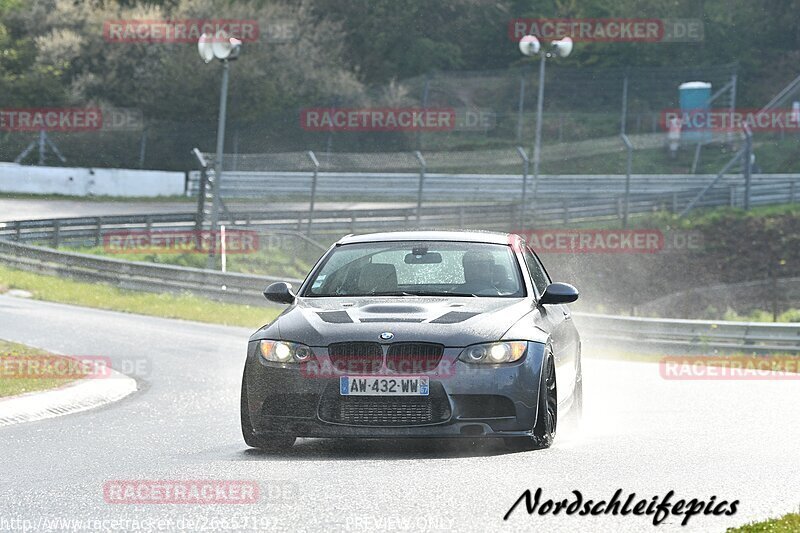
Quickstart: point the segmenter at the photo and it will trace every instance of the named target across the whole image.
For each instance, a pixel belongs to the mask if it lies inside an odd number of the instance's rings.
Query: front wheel
[[[240,411],[241,427],[244,440],[248,446],[270,452],[275,452],[286,451],[291,448],[297,438],[290,436],[280,436],[267,438],[261,437],[255,434],[249,414],[247,402],[247,391],[245,374],[243,376],[241,390]]]
[[[518,451],[549,448],[554,441],[558,417],[558,407],[557,388],[554,357],[552,353],[552,349],[548,346],[545,350],[543,367],[540,377],[537,416],[531,436],[507,438],[506,443],[509,448]]]

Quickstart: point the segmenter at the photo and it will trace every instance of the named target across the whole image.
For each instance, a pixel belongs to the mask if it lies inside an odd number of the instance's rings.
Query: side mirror
[[[541,305],[552,304],[561,304],[574,302],[579,298],[579,292],[575,287],[566,283],[555,282],[547,286],[538,303]]]
[[[269,285],[263,292],[266,299],[275,303],[290,304],[294,302],[295,298],[295,294],[293,293],[291,284],[284,282],[277,282]]]

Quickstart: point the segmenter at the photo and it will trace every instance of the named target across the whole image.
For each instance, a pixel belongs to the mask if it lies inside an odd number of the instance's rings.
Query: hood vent
[[[420,323],[425,320],[421,318],[398,318],[386,317],[384,318],[361,318],[359,322],[366,323],[385,323],[390,322],[395,323],[399,322],[408,323]]]
[[[430,323],[449,324],[459,323],[469,319],[481,313],[474,312],[452,311],[431,321]]]
[[[325,322],[330,323],[353,323],[353,321],[349,314],[345,311],[330,311],[328,312],[317,312],[318,316]]]

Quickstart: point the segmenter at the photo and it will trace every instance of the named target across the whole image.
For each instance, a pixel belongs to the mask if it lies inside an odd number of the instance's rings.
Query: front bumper
[[[332,370],[323,374],[305,371],[299,367],[266,362],[258,355],[257,342],[250,342],[245,373],[247,397],[246,406],[254,431],[263,436],[287,435],[301,437],[352,437],[369,438],[392,437],[504,437],[530,435],[536,418],[539,378],[542,366],[543,344],[529,343],[526,355],[519,362],[499,365],[476,365],[456,360],[462,348],[446,348],[441,362],[435,371],[417,374],[429,376],[431,393],[426,397],[339,397],[339,376],[346,374]],[[322,369],[330,367],[326,348],[312,348]],[[389,376],[395,374],[385,369],[374,375]]]

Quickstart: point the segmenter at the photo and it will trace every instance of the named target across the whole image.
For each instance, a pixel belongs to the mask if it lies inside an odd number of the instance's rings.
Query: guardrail
[[[218,300],[236,303],[263,304],[264,300],[261,294],[266,285],[275,281],[290,281],[299,284],[300,280],[257,275],[230,273],[186,267],[123,260],[87,254],[59,251],[43,247],[0,240],[0,262],[16,268],[46,274],[66,276],[89,281],[105,281],[120,288],[160,292],[186,292]]]
[[[541,200],[533,207],[528,206],[523,215],[520,203],[423,206],[420,210],[420,228],[437,228],[492,229],[506,231],[580,223],[585,221],[622,220],[624,213],[623,196],[599,196]],[[309,211],[272,209],[220,213],[220,224],[256,230],[305,232],[310,236],[412,228],[417,226],[417,207],[392,207],[368,209],[315,209],[309,226]],[[192,213],[84,217],[0,222],[0,238],[18,241],[48,242],[57,247],[64,241],[82,241],[88,244],[101,245],[103,234],[112,231],[137,230],[189,230],[196,224],[196,215]],[[643,213],[664,209],[675,213],[696,195],[696,188],[669,193],[649,194],[631,194],[629,213]],[[800,200],[800,190],[785,184],[781,187],[752,185],[751,205],[764,205]],[[704,196],[697,206],[740,205],[744,194],[743,188],[731,186],[727,189],[714,189]]]
[[[316,200],[345,197],[349,199],[362,197],[371,201],[413,201],[417,199],[420,172],[341,172],[319,171],[317,175]],[[424,201],[457,201],[468,202],[480,197],[484,201],[509,202],[519,198],[522,188],[522,174],[472,174],[426,173],[424,177]],[[224,198],[242,198],[263,197],[272,199],[309,197],[314,174],[312,169],[306,172],[290,171],[225,171],[220,186]],[[536,185],[537,203],[541,205],[552,199],[569,199],[622,196],[625,191],[626,175],[540,175]],[[633,174],[631,178],[631,194],[663,195],[691,190],[696,193],[713,181],[716,175],[667,174],[663,175]],[[794,187],[795,198],[800,199],[800,174],[760,174],[752,176],[752,184],[790,198]],[[715,188],[727,191],[729,187],[744,188],[741,174],[726,174]],[[187,183],[187,193],[194,197],[199,190],[200,171],[191,171]],[[528,191],[532,190],[533,178],[528,176]]]
[[[628,317],[586,313],[574,313],[582,333],[590,338],[641,352],[645,348],[657,349],[661,351],[678,351],[682,353],[706,353],[710,350],[754,352],[777,352],[800,353],[800,323],[768,323]]]
[[[326,172],[313,173],[297,172],[253,172],[227,171],[221,184],[221,193],[224,198],[308,199],[313,203],[341,198],[381,201],[421,201],[423,205],[442,200],[468,202],[478,199],[502,203],[519,216],[516,220],[533,225],[564,223],[583,220],[623,219],[626,200],[631,214],[665,210],[678,214],[689,207],[745,206],[746,187],[738,175],[724,175],[714,182],[716,176],[698,175],[639,175],[631,177],[630,194],[626,195],[625,176],[543,176],[535,182],[529,177],[524,189],[536,191],[534,197],[521,206],[523,183],[521,175],[443,174],[425,174],[423,198],[419,196],[423,183],[419,173],[360,173]],[[800,175],[754,175],[750,187],[750,206],[800,201]],[[199,178],[197,173],[189,173],[188,194],[197,195]],[[479,220],[496,224],[493,228],[502,227],[501,216],[499,220]],[[513,221],[515,215],[509,211],[508,220]],[[440,205],[436,210],[445,215]]]
[[[193,268],[127,261],[85,254],[65,252],[0,239],[0,262],[24,270],[70,277],[91,281],[105,281],[121,288],[159,292],[186,292],[222,301],[255,305],[266,305],[261,293],[267,284],[278,280],[298,283],[302,280],[212,271]],[[683,353],[714,350],[754,352],[763,353],[777,352],[800,353],[800,323],[783,324],[625,317],[585,313],[573,313],[585,338],[617,346],[640,353],[649,347],[664,352],[677,351]]]

